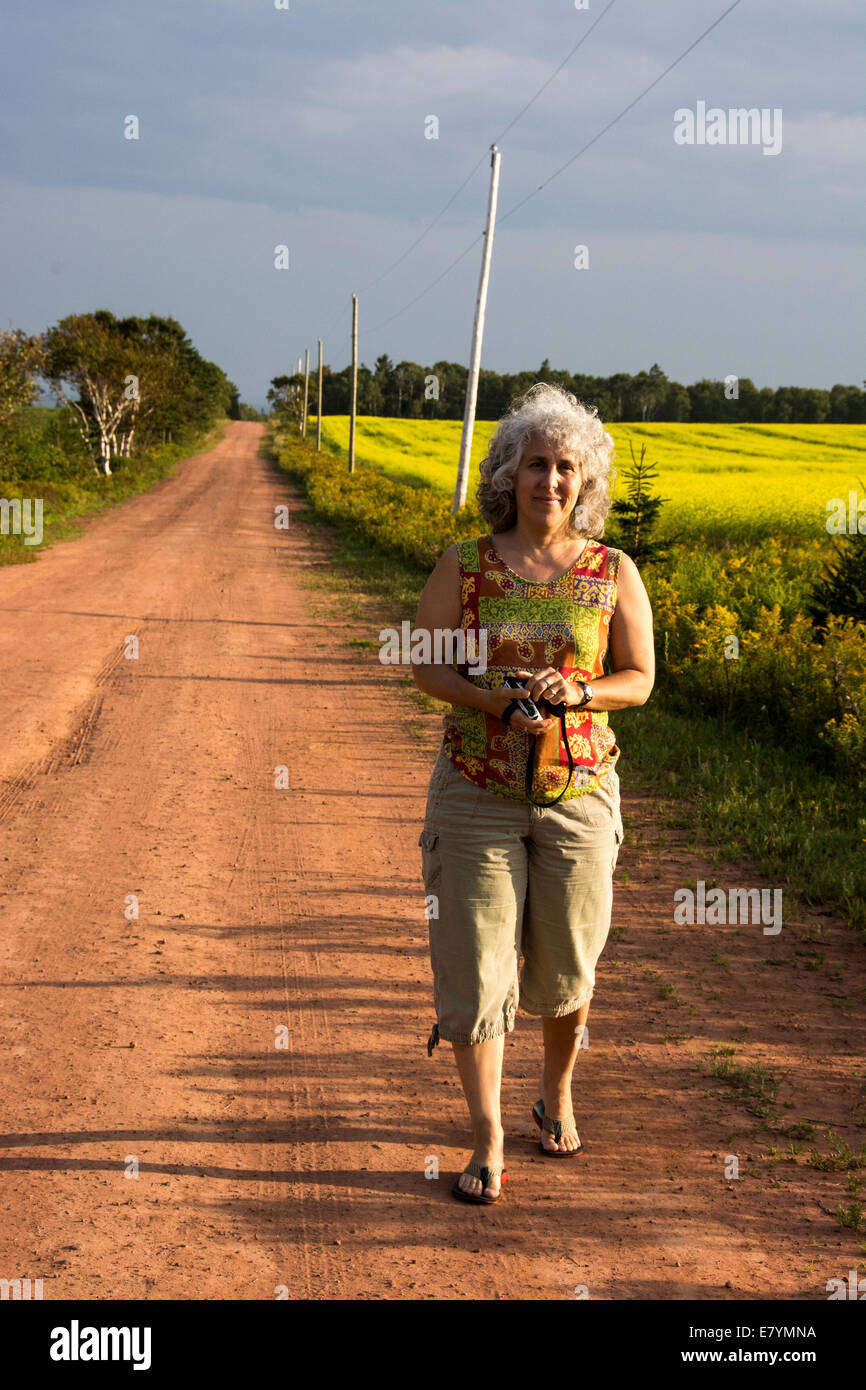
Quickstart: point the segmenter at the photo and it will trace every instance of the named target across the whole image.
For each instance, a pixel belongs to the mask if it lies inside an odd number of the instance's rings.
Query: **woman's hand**
[[[582,685],[577,686],[572,682],[567,681],[556,668],[549,667],[537,672],[521,669],[516,670],[517,676],[524,680],[532,698],[536,703],[542,696],[552,704],[559,706],[563,704],[568,707],[577,705],[583,697]]]
[[[492,689],[486,692],[487,697],[486,704],[489,711],[501,719],[504,710],[511,701],[531,696],[529,688],[516,688],[505,686]],[[537,735],[544,733],[557,722],[553,717],[532,720],[519,709],[515,709],[512,713],[508,724],[509,728],[521,730]],[[516,673],[521,676],[533,674],[521,672]]]

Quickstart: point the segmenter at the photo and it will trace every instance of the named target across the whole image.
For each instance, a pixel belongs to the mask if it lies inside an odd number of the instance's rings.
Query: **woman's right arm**
[[[420,597],[415,622],[415,631],[429,631],[431,652],[436,652],[435,631],[459,631],[462,613],[459,561],[456,545],[452,545],[443,553],[429,577]],[[517,696],[529,693],[527,689],[517,690],[506,687],[490,690],[479,687],[461,675],[452,665],[413,662],[412,671],[416,686],[426,694],[446,702],[478,708],[499,717],[508,703]],[[530,720],[518,709],[511,715],[511,727],[526,729],[534,733],[541,733],[554,722],[547,718],[540,724]]]

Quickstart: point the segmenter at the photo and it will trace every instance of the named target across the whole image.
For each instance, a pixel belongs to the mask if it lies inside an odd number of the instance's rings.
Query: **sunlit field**
[[[629,423],[609,427],[616,446],[615,465],[620,469],[630,464],[629,440],[639,455],[641,442],[646,444],[646,460],[658,466],[657,492],[667,500],[661,513],[660,534],[731,536],[741,540],[770,535],[804,539],[826,537],[827,503],[834,498],[846,498],[850,489],[866,496],[866,425],[699,424]],[[428,421],[359,417],[356,428],[356,464],[371,466],[404,483],[423,483],[451,494],[454,488],[462,427],[462,421]],[[349,422],[348,416],[323,417],[322,445],[340,455],[348,452]],[[468,497],[473,497],[479,470],[495,422],[477,422],[473,437]],[[624,489],[620,478],[612,491],[616,498]],[[315,433],[315,417],[308,426],[308,438]]]

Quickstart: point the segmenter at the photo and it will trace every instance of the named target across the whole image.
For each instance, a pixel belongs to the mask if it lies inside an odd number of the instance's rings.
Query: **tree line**
[[[176,319],[159,316],[117,318],[106,309],[89,313],[69,315],[43,333],[30,336],[15,328],[0,333],[0,443],[8,446],[28,407],[40,400],[44,383],[70,414],[95,472],[110,476],[114,459],[130,458],[134,450],[142,453],[162,442],[182,443],[211,428],[219,417],[240,418],[242,409],[237,389],[218,365],[203,358]]]
[[[482,420],[497,420],[505,413],[514,397],[522,394],[537,381],[552,382],[572,392],[583,403],[596,406],[602,420],[613,422],[826,423],[866,423],[866,392],[857,385],[836,384],[830,389],[791,386],[759,388],[748,378],[701,379],[688,386],[669,379],[657,363],[637,374],[619,373],[606,377],[556,370],[546,358],[537,371],[502,374],[487,370],[480,371],[476,416]],[[358,414],[434,420],[463,418],[468,368],[460,363],[439,361],[428,367],[404,360],[395,365],[385,353],[377,358],[373,370],[361,364],[358,369]],[[350,413],[351,366],[337,372],[323,365],[323,415]],[[303,373],[273,377],[267,396],[273,408],[297,414],[303,389]],[[316,379],[311,372],[308,410],[315,413]]]

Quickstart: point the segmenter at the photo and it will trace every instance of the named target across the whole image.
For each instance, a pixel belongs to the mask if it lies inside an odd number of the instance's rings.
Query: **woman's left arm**
[[[564,679],[560,671],[551,667],[535,672],[524,669],[515,671],[534,700],[543,694],[554,703],[565,702],[569,707],[578,706],[585,710],[612,710],[645,704],[653,688],[655,676],[655,659],[652,610],[642,579],[632,559],[623,552],[619,570],[616,602],[609,626],[609,650],[613,674],[591,680],[593,699],[584,705],[580,705],[584,692],[581,680]],[[552,728],[556,720],[551,716],[546,722]]]
[[[655,659],[652,609],[644,584],[633,560],[623,552],[618,575],[617,600],[610,624],[609,651],[613,674],[591,681],[594,697],[585,708],[592,710],[612,710],[645,704],[653,688],[655,677]]]

